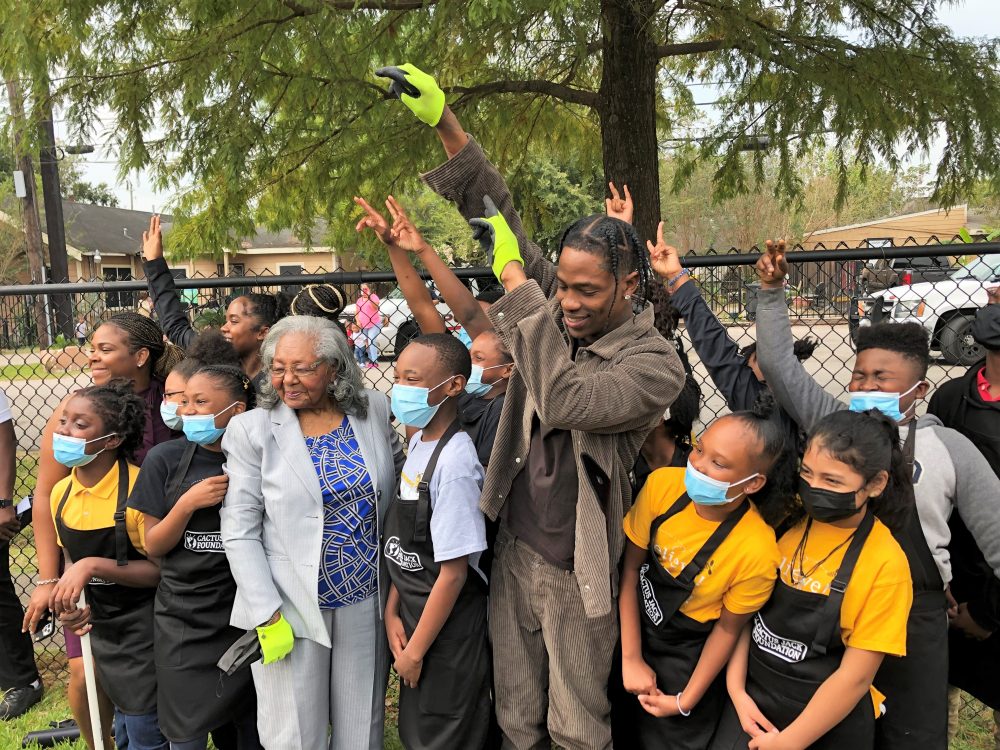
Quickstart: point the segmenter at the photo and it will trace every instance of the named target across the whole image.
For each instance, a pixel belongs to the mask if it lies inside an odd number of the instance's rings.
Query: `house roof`
[[[102,255],[114,254],[131,255],[140,251],[143,232],[147,230],[152,213],[76,202],[63,199],[62,203],[68,254],[78,259],[80,254],[90,255],[99,250]],[[290,230],[275,232],[260,230],[255,236],[244,240],[241,244],[242,250],[267,249],[273,252],[291,251],[300,252],[307,245],[294,236]],[[10,221],[10,215],[17,215],[17,204],[3,206],[7,214],[0,210],[0,220]],[[314,237],[321,237],[326,234],[327,222],[319,220],[314,227]],[[168,231],[173,221],[172,215],[160,214],[164,231]],[[48,242],[43,212],[42,220],[43,242]]]
[[[950,211],[967,211],[967,204],[961,204],[963,205],[955,206],[948,210],[937,208],[916,212],[888,216],[865,222],[811,231],[807,233],[810,238],[820,235],[836,233],[873,226],[878,226],[890,221],[897,221],[906,219],[943,213]]]

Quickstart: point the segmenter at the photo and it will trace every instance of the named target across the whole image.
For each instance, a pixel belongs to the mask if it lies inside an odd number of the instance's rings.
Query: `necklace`
[[[842,542],[835,547],[807,571],[804,569],[805,559],[805,550],[809,531],[812,524],[812,518],[808,518],[802,538],[793,553],[789,576],[793,586],[802,580],[810,578],[817,570],[839,550],[851,542],[857,532],[857,528]],[[796,565],[801,576],[797,581],[795,575]]]

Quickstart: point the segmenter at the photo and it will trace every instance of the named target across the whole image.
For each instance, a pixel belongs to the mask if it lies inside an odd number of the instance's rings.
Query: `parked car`
[[[868,261],[862,271],[861,280],[862,291],[866,293],[923,282],[935,282],[949,278],[956,270],[947,256],[883,259]]]
[[[380,300],[379,309],[383,319],[382,329],[375,342],[381,356],[390,358],[401,352],[410,341],[420,334],[420,330],[400,289],[397,287]],[[448,329],[454,333],[461,329],[449,307],[441,300],[432,284],[427,283],[433,298],[437,301],[436,308],[443,318]],[[356,303],[351,303],[344,308],[340,315],[341,322],[353,321],[356,315]],[[474,295],[479,293],[479,280],[474,278],[466,282]]]
[[[931,333],[931,349],[939,351],[948,364],[971,365],[983,358],[986,352],[973,338],[970,331],[976,312],[987,303],[986,289],[1000,283],[1000,253],[978,257],[965,267],[959,267],[945,280],[923,282],[895,287],[873,294],[857,298],[852,306],[850,321],[852,341],[856,341],[857,331],[861,327],[884,321],[895,323],[918,322]]]

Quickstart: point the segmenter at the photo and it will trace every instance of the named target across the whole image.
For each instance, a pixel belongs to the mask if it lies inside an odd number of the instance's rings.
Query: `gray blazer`
[[[318,586],[324,516],[320,485],[295,412],[281,402],[272,409],[252,409],[231,419],[222,442],[229,484],[221,515],[221,535],[237,588],[230,624],[247,631],[268,620],[279,608],[297,637],[309,638],[327,647],[331,646],[318,604]],[[369,400],[368,418],[349,417],[366,465],[374,483],[379,529],[398,485],[398,476],[404,460],[400,439],[391,424],[388,399],[380,391],[366,390]]]

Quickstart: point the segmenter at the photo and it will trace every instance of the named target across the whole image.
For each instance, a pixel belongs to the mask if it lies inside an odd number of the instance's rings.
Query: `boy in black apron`
[[[907,465],[898,447],[898,430],[888,418],[875,411],[863,413],[837,412],[823,419],[816,427],[803,457],[799,493],[807,516],[778,541],[782,559],[778,582],[772,595],[744,635],[728,667],[727,682],[732,703],[728,705],[711,746],[712,750],[743,750],[752,743],[755,750],[790,748],[869,750],[875,746],[876,716],[881,714],[883,696],[871,685],[885,656],[898,657],[906,653],[907,618],[912,600],[912,584],[906,555],[881,518],[899,527],[914,510]]]
[[[172,750],[205,750],[209,731],[219,749],[256,750],[260,745],[256,730],[256,698],[248,668],[225,676],[216,665],[220,657],[244,633],[229,624],[236,588],[221,541],[219,512],[228,484],[221,447],[222,435],[231,418],[253,405],[253,385],[239,368],[226,365],[203,365],[186,382],[180,411],[185,437],[157,445],[148,455],[128,504],[144,514],[147,550],[161,559],[161,579],[156,595],[154,626],[159,719],[163,733],[171,740]],[[237,742],[221,742],[217,728],[235,722]]]
[[[637,696],[642,709],[632,710],[639,748],[657,749],[703,750],[712,738],[726,697],[720,674],[749,618],[767,601],[773,589],[779,558],[774,532],[746,496],[762,490],[775,466],[785,442],[779,423],[748,411],[720,418],[704,432],[685,469],[663,468],[653,472],[624,522],[627,544],[619,603],[622,628],[622,670],[625,689]]]
[[[107,385],[82,389],[67,402],[52,443],[55,459],[73,471],[54,486],[51,498],[53,514],[60,545],[64,548],[69,566],[53,591],[49,605],[65,625],[81,635],[90,632],[97,677],[110,700],[123,715],[130,750],[165,750],[168,745],[159,730],[156,709],[156,678],[153,659],[153,602],[160,569],[144,556],[142,515],[125,507],[129,491],[139,471],[127,461],[141,445],[147,405],[126,381],[113,381]],[[85,585],[88,607],[80,611],[76,604]],[[105,721],[110,720],[110,712],[101,710]]]
[[[484,474],[471,439],[458,428],[455,397],[462,393],[471,369],[470,355],[459,340],[447,334],[433,334],[415,339],[398,358],[392,398],[393,414],[404,424],[422,429],[410,441],[408,458],[402,472],[400,495],[388,509],[382,536],[384,562],[391,582],[385,616],[387,634],[400,680],[399,735],[407,750],[483,748],[488,732],[491,712],[485,581],[475,564],[486,545],[484,518],[478,504]]]

